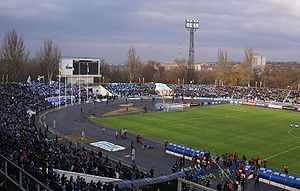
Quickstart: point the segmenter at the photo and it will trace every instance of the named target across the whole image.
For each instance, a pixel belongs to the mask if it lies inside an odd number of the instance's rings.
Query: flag
[[[59,73],[59,75],[62,75],[62,66],[60,62],[59,64],[59,69],[58,67]]]
[[[28,76],[27,81],[28,84],[31,84],[31,78],[32,77]]]
[[[59,75],[62,75],[62,70],[63,69],[59,68]]]
[[[44,76],[38,76],[37,79],[39,83],[41,80],[44,80]]]

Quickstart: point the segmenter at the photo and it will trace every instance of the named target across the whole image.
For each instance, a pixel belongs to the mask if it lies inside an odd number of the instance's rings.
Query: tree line
[[[57,74],[58,68],[58,64],[61,58],[61,51],[58,46],[54,44],[52,40],[45,40],[40,48],[36,53],[36,56],[32,58],[29,57],[29,52],[27,49],[23,38],[13,29],[5,34],[2,45],[0,49],[0,74],[2,78],[2,82],[25,82],[28,76],[32,76],[35,80],[39,76],[43,76],[45,83],[53,80],[55,74]]]
[[[205,69],[198,71],[194,71],[194,83],[201,84],[214,84],[220,86],[224,85],[233,86],[241,86],[264,87],[299,89],[297,88],[300,83],[300,64],[296,63],[287,63],[283,62],[273,63],[268,63],[263,67],[255,67],[253,64],[254,54],[252,48],[246,48],[244,51],[244,56],[242,61],[237,63],[230,61],[227,50],[222,49],[218,49],[217,54],[217,60],[216,64],[212,64],[210,70]],[[187,60],[183,59],[174,59],[175,67],[167,68],[162,64],[154,60],[150,60],[146,62],[142,62],[137,55],[135,48],[131,46],[128,51],[126,63],[123,65],[110,65],[107,63],[103,63],[102,70],[102,75],[106,77],[106,82],[142,82],[142,78],[146,82],[159,82],[177,84],[188,83],[189,68]]]
[[[235,86],[246,86],[269,87],[297,89],[300,82],[300,65],[296,63],[284,63],[268,64],[263,68],[255,68],[252,63],[254,56],[252,49],[248,48],[244,52],[244,56],[241,62],[237,63],[231,61],[227,50],[223,49],[218,49],[217,54],[217,60],[216,64],[212,64],[210,69],[203,69],[199,71],[194,71],[193,82],[199,84],[209,84]],[[29,74],[34,80],[39,76],[44,76],[46,82],[53,80],[57,80],[58,71],[58,67],[62,54],[58,46],[51,40],[45,40],[33,58],[29,58],[29,53],[22,37],[13,29],[5,34],[2,45],[0,48],[0,69],[1,81],[16,82],[25,82]],[[142,62],[133,46],[130,46],[127,53],[124,64],[120,65],[111,65],[101,58],[101,74],[103,78],[102,83],[113,82],[134,82],[138,83],[157,82],[177,84],[189,83],[189,68],[187,60],[183,59],[174,59],[174,67],[168,68],[163,64],[154,60]]]

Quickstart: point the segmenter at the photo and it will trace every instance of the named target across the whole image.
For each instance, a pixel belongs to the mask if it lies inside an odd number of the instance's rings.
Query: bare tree
[[[242,65],[241,64],[241,69],[242,81],[244,85],[246,85],[250,86],[251,80],[253,76],[253,68],[252,64],[253,60],[253,52],[251,48],[246,48],[245,51],[245,53]]]
[[[132,46],[130,46],[130,48],[128,50],[126,65],[126,71],[128,75],[128,79],[130,83],[135,79],[138,73],[139,58],[138,57],[136,54],[136,51],[134,47]]]
[[[58,66],[61,56],[61,52],[58,46],[54,45],[52,41],[53,40],[45,40],[43,46],[39,49],[41,50],[37,53],[37,57],[40,63],[42,70],[46,73],[48,81],[48,82],[52,82],[51,81],[55,72],[56,71],[58,71]]]
[[[227,50],[219,49],[218,50],[218,60],[216,66],[216,79],[219,83],[219,85],[223,85],[228,83],[229,78],[231,71],[231,65],[229,61],[228,60],[228,55]]]
[[[156,71],[153,77],[153,82],[165,82],[165,67],[162,66],[161,63],[156,62],[156,65],[155,63],[154,67]]]
[[[231,67],[231,71],[230,74],[228,78],[229,78],[227,84],[227,85],[234,86],[240,85],[241,78],[241,74],[240,67],[238,65],[234,65]]]
[[[37,80],[38,76],[39,76],[43,73],[42,72],[38,59],[34,57],[35,58],[29,58],[27,64],[22,68],[24,68],[23,71],[24,75],[28,77],[30,74],[31,79]]]
[[[142,65],[141,72],[141,80],[143,77],[145,81],[148,82],[154,81],[154,77],[156,72],[157,72],[156,68],[156,64],[158,63],[154,62],[156,61],[150,60],[148,61]]]
[[[6,72],[10,76],[10,80],[15,81],[20,81],[23,68],[23,67],[27,62],[29,53],[26,49],[26,47],[23,38],[18,35],[15,29],[13,29],[13,30],[7,33],[6,34],[3,41],[2,47],[0,51],[0,56],[4,66],[5,66]]]
[[[176,63],[177,67],[174,68],[172,72],[175,78],[175,82],[176,84],[179,77],[183,83],[184,80],[186,82],[184,83],[189,83],[194,80],[195,80],[194,77],[194,68],[190,68],[194,66],[195,65],[189,65],[188,61],[187,60],[178,58],[173,61]],[[193,76],[188,76],[191,75]]]
[[[214,84],[215,81],[213,73],[214,73],[213,71],[209,70],[200,70],[202,71],[196,72],[196,73],[198,80],[199,83],[204,84]]]
[[[187,81],[189,73],[189,67],[187,61],[184,59],[175,59],[173,63],[174,65],[170,68],[165,70],[165,82],[168,83],[178,83],[178,80],[180,80],[180,83],[190,83]]]
[[[110,82],[112,75],[111,66],[104,60],[106,59],[101,58],[100,61],[101,67],[100,65],[101,70],[99,71],[101,71],[102,79],[103,80],[103,78],[104,78],[106,82]],[[102,82],[104,83],[103,81]]]
[[[126,69],[126,67],[122,65],[110,65],[111,74],[110,76],[110,80],[113,82],[128,82],[128,77]]]

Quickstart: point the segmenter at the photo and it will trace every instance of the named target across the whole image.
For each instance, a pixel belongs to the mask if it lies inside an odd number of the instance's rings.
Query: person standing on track
[[[154,171],[153,167],[151,167],[150,172],[150,177],[152,177],[153,179],[154,175]]]
[[[119,133],[117,129],[115,132],[115,138],[117,139],[119,135]]]
[[[256,174],[255,179],[255,187],[258,187],[259,183],[259,176],[260,175]]]
[[[131,150],[134,149],[134,143],[132,139],[131,146]]]
[[[287,175],[289,171],[288,170],[289,166],[288,168],[288,164],[286,164],[284,168],[284,171]]]

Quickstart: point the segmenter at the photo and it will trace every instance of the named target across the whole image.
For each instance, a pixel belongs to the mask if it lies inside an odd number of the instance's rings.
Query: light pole
[[[71,80],[71,104],[73,107],[73,75],[74,67],[72,66]]]
[[[67,65],[65,71],[64,84],[64,98],[65,108],[67,106],[66,97],[66,89],[67,91],[66,87],[67,83],[66,79],[67,77],[66,78],[67,73],[66,75],[67,67]]]
[[[195,68],[194,63],[194,33],[198,28],[199,30],[199,20],[195,19],[186,19],[185,23],[185,27],[190,33],[189,51],[188,69],[188,82],[192,81],[193,83],[194,79],[194,72]]]
[[[61,63],[59,63],[59,95],[58,100],[59,104],[58,102],[58,107],[60,110],[60,88],[61,90],[60,86],[61,78],[62,71],[61,67]]]
[[[81,74],[80,61],[79,63],[79,74],[78,87],[79,87],[78,94],[79,100],[79,104],[81,104],[81,90],[80,86]]]
[[[56,127],[56,122],[57,121],[53,120],[53,129],[55,133]]]
[[[87,83],[86,81],[87,85],[86,83],[87,87],[86,85],[87,89],[87,101],[85,102],[88,102],[88,95],[89,97],[88,93],[89,89],[88,91],[88,78],[89,68],[89,64],[87,62]]]

